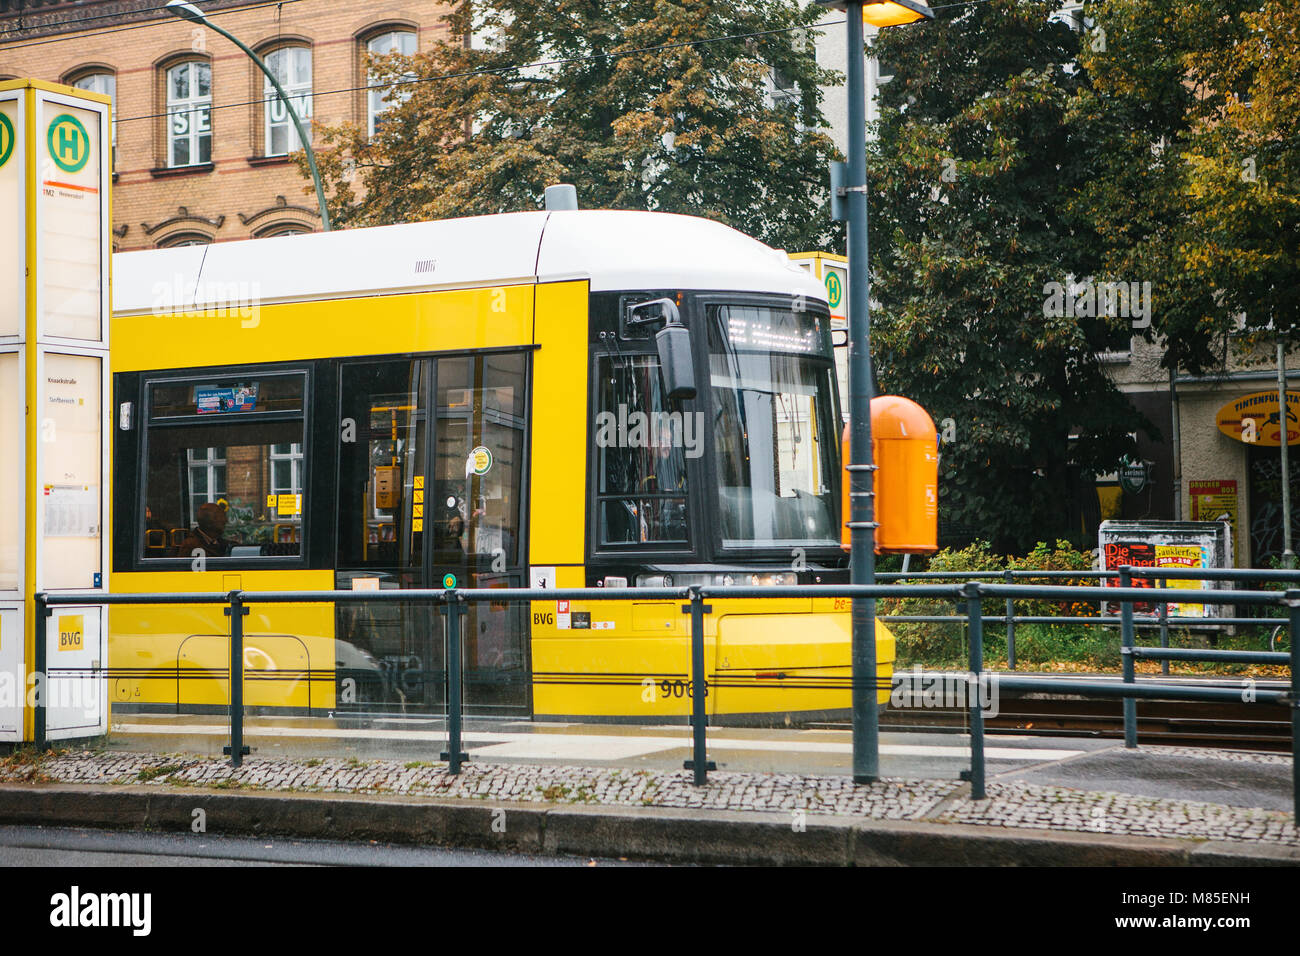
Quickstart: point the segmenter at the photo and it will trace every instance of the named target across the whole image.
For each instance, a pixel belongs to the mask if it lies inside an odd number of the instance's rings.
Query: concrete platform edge
[[[439,800],[383,795],[224,792],[198,788],[0,784],[0,824],[191,832],[198,810],[202,810],[207,834],[272,836],[343,841],[373,840],[388,843],[706,864],[856,866],[1275,866],[1300,865],[1300,848],[1234,843],[902,821],[870,821],[810,815],[805,830],[795,830],[785,815],[769,813]]]

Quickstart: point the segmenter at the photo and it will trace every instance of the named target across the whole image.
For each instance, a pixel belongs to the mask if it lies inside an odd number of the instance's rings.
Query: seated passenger
[[[228,520],[226,510],[216,503],[209,502],[200,505],[197,515],[197,525],[179,547],[177,557],[191,557],[197,549],[207,557],[220,557],[229,556],[232,548],[240,542],[224,539],[223,534]]]

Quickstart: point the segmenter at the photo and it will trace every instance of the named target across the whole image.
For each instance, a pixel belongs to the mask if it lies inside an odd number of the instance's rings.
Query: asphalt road
[[[0,826],[0,867],[124,867],[170,866],[199,867],[349,866],[388,867],[535,867],[640,866],[644,864],[616,860],[537,856],[480,851],[271,838],[259,839],[202,834],[155,833],[13,826]]]

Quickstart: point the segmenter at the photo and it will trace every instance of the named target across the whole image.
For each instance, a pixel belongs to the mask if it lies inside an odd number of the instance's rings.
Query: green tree
[[[1071,202],[1095,172],[1081,138],[1087,129],[1071,120],[1071,106],[1089,80],[1077,62],[1082,35],[1049,18],[1059,5],[1051,0],[991,0],[942,9],[935,22],[881,32],[876,52],[894,68],[894,80],[881,90],[881,115],[870,152],[873,332],[881,389],[920,401],[937,421],[952,418],[951,441],[941,445],[940,514],[1006,551],[1022,551],[1044,537],[1081,540],[1080,510],[1095,472],[1109,471],[1131,446],[1130,431],[1152,429],[1110,381],[1096,353],[1129,321],[1061,313],[1048,307],[1049,285],[1099,275],[1101,246],[1094,226]]]
[[[1175,6],[1161,0],[1100,0],[1084,8],[1104,42],[1086,45],[1080,57],[1092,81],[1075,102],[1072,119],[1090,132],[1081,141],[1097,174],[1080,191],[1074,211],[1092,222],[1105,243],[1102,255],[1108,271],[1150,281],[1154,290],[1153,324],[1144,334],[1165,346],[1164,365],[1202,372],[1224,361],[1223,334],[1235,329],[1235,316],[1244,311],[1249,327],[1285,329],[1295,323],[1297,302],[1297,236],[1300,225],[1300,90],[1296,78],[1300,55],[1293,5],[1283,0],[1212,0]]]
[[[560,182],[576,183],[582,206],[666,211],[711,217],[775,245],[793,249],[825,249],[834,235],[827,213],[827,167],[835,150],[823,127],[818,86],[836,78],[816,65],[811,27],[820,9],[792,0],[739,0],[723,5],[704,0],[628,0],[614,5],[596,0],[477,0],[456,5],[446,19],[450,37],[475,36],[472,46],[450,41],[411,59],[392,55],[373,62],[379,79],[397,85],[380,129],[372,140],[354,124],[324,130],[320,162],[335,222],[341,226],[370,225],[539,208],[544,186]]]

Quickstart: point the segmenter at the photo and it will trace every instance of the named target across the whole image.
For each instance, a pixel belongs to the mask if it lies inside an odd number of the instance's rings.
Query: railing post
[[[243,661],[244,617],[250,612],[244,604],[242,591],[232,590],[228,596],[229,606],[222,610],[230,619],[229,711],[230,729],[230,745],[223,748],[223,752],[231,757],[231,766],[237,768],[242,765],[242,757],[250,752],[243,742]]]
[[[1168,604],[1163,600],[1160,604],[1160,640],[1162,649],[1168,649],[1169,645],[1168,610]],[[1165,658],[1161,662],[1162,676],[1169,676],[1169,660]],[[1166,579],[1160,578],[1157,585],[1162,589],[1168,588]]]
[[[46,749],[48,745],[47,736],[48,666],[48,624],[51,612],[44,593],[36,593],[34,597],[34,636],[35,640],[33,666],[36,681],[33,720],[33,744],[39,749]],[[20,680],[25,680],[25,675],[20,675]]]
[[[1293,826],[1300,826],[1300,643],[1297,639],[1300,634],[1300,590],[1287,590],[1285,599],[1289,609],[1290,631],[1290,697],[1292,734],[1293,798]]]
[[[1121,603],[1121,647],[1123,678],[1125,684],[1135,683],[1135,664],[1132,650],[1134,643],[1133,601],[1125,598]],[[1125,697],[1122,704],[1123,712],[1125,747],[1131,749],[1137,747],[1136,700],[1131,697]],[[1120,588],[1125,589],[1132,587],[1132,576],[1131,567],[1125,566],[1120,569]]]
[[[965,596],[968,619],[969,649],[968,705],[970,714],[971,766],[968,776],[971,787],[971,799],[985,799],[985,759],[984,748],[983,701],[980,692],[980,679],[983,668],[983,649],[981,589],[979,583],[969,582],[961,588]]]
[[[1014,600],[1009,596],[1006,601],[1006,633],[1008,664],[1008,669],[1012,671],[1016,670],[1015,639]],[[1014,584],[1014,572],[1009,569],[1004,572],[1005,582],[1009,585]]]
[[[681,608],[684,613],[689,613],[691,618],[692,679],[691,683],[692,703],[693,749],[692,759],[684,762],[684,769],[693,770],[693,783],[697,786],[704,786],[707,782],[707,771],[717,767],[707,760],[706,726],[707,718],[707,686],[705,678],[705,654],[704,615],[712,612],[712,607],[703,603],[703,598],[694,587],[689,592],[689,606]]]
[[[462,749],[462,669],[460,619],[463,609],[460,596],[454,589],[447,589],[446,594],[447,638],[447,674],[448,750],[440,755],[440,759],[447,761],[449,773],[458,774],[462,765],[469,758]]]

